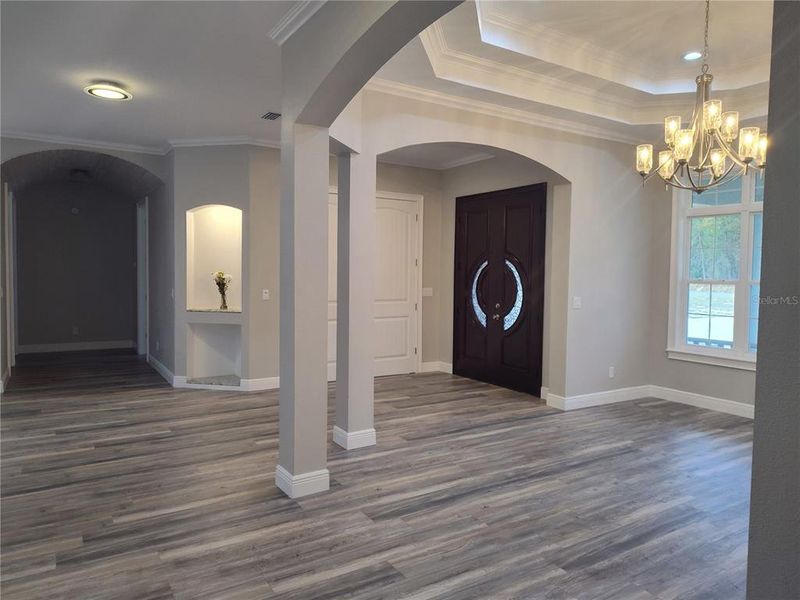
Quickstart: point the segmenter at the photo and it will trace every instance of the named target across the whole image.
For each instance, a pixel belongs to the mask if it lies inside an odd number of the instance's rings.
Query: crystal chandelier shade
[[[659,151],[657,168],[653,170],[653,144],[642,144],[636,147],[636,169],[645,181],[656,174],[668,185],[698,193],[745,174],[752,167],[762,170],[766,167],[767,134],[756,127],[744,127],[739,130],[739,113],[735,111],[724,112],[721,101],[710,97],[712,77],[707,62],[710,0],[706,0],[703,62],[701,73],[696,79],[697,89],[694,110],[689,123],[684,125],[680,115],[667,116],[664,120],[664,140],[668,149]],[[738,148],[733,146],[738,137]]]

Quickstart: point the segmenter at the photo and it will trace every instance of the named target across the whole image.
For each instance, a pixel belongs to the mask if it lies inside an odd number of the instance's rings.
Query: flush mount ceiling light
[[[653,166],[653,146],[647,143],[636,147],[636,169],[645,180],[656,174],[670,186],[699,193],[746,174],[753,165],[761,171],[766,167],[767,134],[756,127],[746,127],[739,129],[739,113],[735,111],[723,112],[721,100],[709,99],[712,77],[707,63],[709,52],[708,37],[710,0],[706,0],[703,63],[700,75],[696,78],[697,90],[694,110],[688,128],[682,128],[682,116],[669,116],[664,119],[664,139],[668,148],[658,153],[658,167],[651,173]],[[731,146],[738,136],[738,152]]]
[[[107,82],[96,82],[83,89],[89,95],[103,99],[119,101],[126,101],[132,99],[132,94],[115,83]]]
[[[683,56],[684,60],[689,61],[693,61],[698,59],[702,57],[704,55],[700,52],[696,51],[691,51],[689,52],[688,52]]]

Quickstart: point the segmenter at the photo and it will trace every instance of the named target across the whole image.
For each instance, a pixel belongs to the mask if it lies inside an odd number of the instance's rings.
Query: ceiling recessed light
[[[128,91],[117,85],[112,83],[100,82],[88,86],[83,90],[88,94],[92,96],[108,100],[125,101],[132,99],[132,94]]]
[[[689,61],[693,61],[701,58],[702,57],[702,53],[697,51],[692,51],[688,52],[683,56],[684,60]]]

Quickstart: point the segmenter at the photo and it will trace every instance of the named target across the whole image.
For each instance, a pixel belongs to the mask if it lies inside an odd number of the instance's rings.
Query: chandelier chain
[[[703,73],[707,72],[708,68],[707,64],[709,53],[709,45],[708,41],[709,33],[709,22],[710,4],[710,0],[706,0],[705,5],[705,20],[704,39],[703,62]]]

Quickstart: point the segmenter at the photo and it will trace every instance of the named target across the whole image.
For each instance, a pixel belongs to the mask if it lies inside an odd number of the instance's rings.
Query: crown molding
[[[640,144],[639,137],[626,135],[610,129],[544,115],[444,93],[407,84],[377,78],[373,78],[364,88],[369,92],[382,93],[434,104],[450,108],[489,116],[589,137],[628,144]]]
[[[324,4],[324,0],[302,0],[296,2],[268,34],[272,40],[281,45],[303,25]]]
[[[39,134],[3,130],[0,134],[3,138],[16,139],[63,145],[83,147],[96,150],[108,150],[162,156],[167,154],[175,148],[186,148],[195,147],[244,145],[280,149],[280,141],[270,140],[245,136],[230,136],[199,138],[183,138],[170,140],[163,146],[146,146],[111,142],[98,140],[53,135]]]
[[[64,136],[29,133],[24,132],[3,130],[0,134],[3,138],[9,138],[63,145],[86,147],[96,149],[156,155],[164,155],[167,151],[162,147],[138,145],[119,143],[97,140]]]
[[[420,39],[437,78],[467,86],[614,121],[627,125],[659,125],[666,114],[691,114],[694,107],[694,94],[673,94],[653,95],[629,88],[618,94],[602,92],[595,88],[576,84],[452,48],[448,44],[442,22],[436,22],[420,34]],[[722,90],[718,95],[748,118],[763,116],[767,109],[767,84],[762,84],[736,90]]]
[[[246,145],[271,148],[280,149],[280,141],[269,140],[261,138],[255,138],[247,136],[220,136],[218,137],[192,138],[181,138],[168,140],[169,149],[181,148],[212,146],[225,146]]]
[[[448,161],[442,164],[440,170],[447,170],[495,158],[494,154],[483,152],[480,152],[469,155]]]
[[[484,152],[480,152],[442,163],[437,166],[422,166],[418,163],[413,163],[400,160],[388,159],[381,157],[378,158],[378,162],[391,165],[418,168],[423,168],[438,171],[442,171],[495,158],[495,155]]]

